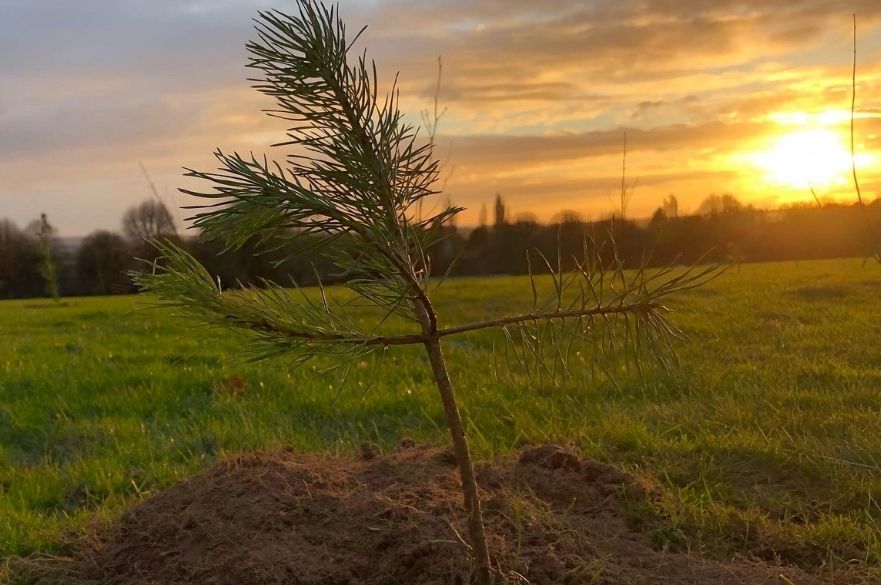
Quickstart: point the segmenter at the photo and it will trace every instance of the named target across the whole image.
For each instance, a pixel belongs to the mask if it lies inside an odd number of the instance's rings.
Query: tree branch
[[[309,341],[350,345],[372,346],[379,345],[383,346],[420,344],[426,342],[426,336],[419,334],[392,336],[355,336],[338,333],[323,333],[289,329],[277,325],[265,320],[249,320],[227,314],[226,319],[231,324],[241,326],[256,331],[275,334],[287,338]]]
[[[437,331],[437,336],[440,337],[484,329],[502,327],[509,325],[518,325],[523,323],[571,318],[604,316],[608,317],[632,314],[643,315],[658,310],[666,310],[663,304],[653,302],[639,302],[641,303],[608,305],[582,309],[562,311],[534,312],[491,320],[466,324],[454,327],[442,328]]]
[[[255,321],[244,320],[231,314],[225,317],[231,323],[257,331],[277,334],[288,338],[319,342],[336,343],[350,345],[374,346],[379,345],[386,346],[423,344],[434,339],[457,334],[491,328],[495,328],[532,322],[557,320],[569,318],[598,317],[608,317],[626,315],[642,315],[659,310],[667,310],[662,304],[655,302],[638,302],[640,303],[608,305],[583,309],[560,311],[533,312],[491,320],[438,329],[433,336],[429,334],[416,334],[385,336],[354,336],[337,333],[321,333],[287,329],[271,323],[265,320]]]
[[[382,165],[376,154],[378,148],[356,114],[348,95],[333,74],[327,70],[326,64],[322,63],[322,75],[326,84],[331,88],[363,150],[370,163],[371,171],[375,174],[376,184],[381,188],[387,207],[389,225],[401,239],[402,250],[409,255],[406,238],[401,228],[400,222],[406,223],[406,217],[402,214],[399,218],[389,178],[383,173]],[[401,258],[386,246],[363,233],[368,242],[389,259],[404,279],[409,282],[414,299],[426,306],[432,305],[422,286],[411,269],[412,264],[408,258]],[[428,329],[431,333],[437,329],[437,321],[433,311],[428,311]]]

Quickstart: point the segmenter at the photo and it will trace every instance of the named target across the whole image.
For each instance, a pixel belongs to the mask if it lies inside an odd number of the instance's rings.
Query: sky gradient
[[[481,205],[501,192],[515,215],[529,211],[546,221],[565,208],[594,219],[610,215],[620,186],[623,140],[627,136],[627,175],[635,187],[628,214],[646,218],[670,192],[678,196],[681,211],[690,212],[710,193],[731,193],[755,206],[770,207],[810,198],[810,186],[823,198],[854,199],[848,176],[853,12],[858,18],[858,70],[856,137],[861,182],[869,199],[881,192],[881,6],[877,0],[731,0],[460,1],[348,0],[339,7],[351,30],[368,24],[363,40],[387,84],[399,69],[402,104],[415,123],[432,103],[437,73],[436,57],[442,54],[440,153],[446,197],[468,209],[459,223],[475,225]],[[152,195],[139,164],[147,170],[160,195],[172,208],[189,202],[175,189],[187,185],[180,168],[213,169],[213,149],[264,152],[281,160],[284,153],[267,145],[283,138],[284,125],[260,113],[272,103],[248,87],[244,43],[252,36],[251,19],[259,8],[293,9],[292,1],[232,0],[0,0],[0,215],[24,225],[45,211],[64,236],[81,236],[97,228],[118,230],[124,209]]]

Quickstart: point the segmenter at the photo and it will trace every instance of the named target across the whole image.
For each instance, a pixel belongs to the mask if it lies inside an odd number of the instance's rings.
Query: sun
[[[754,164],[766,174],[767,179],[774,183],[800,189],[827,187],[846,182],[852,164],[851,155],[841,134],[830,129],[806,129],[785,134],[776,139],[767,150],[757,153],[752,157]]]

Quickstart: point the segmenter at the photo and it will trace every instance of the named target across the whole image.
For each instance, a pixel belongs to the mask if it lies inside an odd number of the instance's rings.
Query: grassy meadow
[[[874,572],[881,562],[881,267],[854,259],[736,266],[708,286],[673,299],[674,320],[692,339],[678,345],[682,365],[672,372],[620,377],[615,384],[577,377],[560,389],[513,381],[493,367],[493,347],[501,339],[484,333],[446,339],[450,369],[469,423],[472,443],[479,457],[508,454],[526,442],[569,442],[584,455],[619,464],[651,478],[663,488],[661,502],[633,504],[633,521],[644,521],[659,545],[729,556],[740,553],[776,556],[814,570],[847,563]],[[334,376],[319,376],[311,365],[296,370],[281,362],[246,363],[233,358],[241,339],[225,332],[198,328],[161,310],[144,310],[138,297],[73,298],[58,308],[43,300],[1,302],[0,312],[0,557],[58,550],[68,532],[108,519],[133,503],[233,452],[280,448],[350,452],[366,440],[390,449],[403,435],[437,443],[447,440],[441,407],[419,348],[390,349],[374,384],[369,369],[356,369],[342,389]],[[438,291],[437,305],[445,325],[526,309],[532,298],[526,278],[452,279]]]

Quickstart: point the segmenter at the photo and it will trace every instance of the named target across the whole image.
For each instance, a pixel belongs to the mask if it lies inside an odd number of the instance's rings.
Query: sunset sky
[[[460,224],[476,224],[480,206],[501,192],[515,215],[528,211],[547,221],[564,208],[594,219],[610,214],[620,182],[622,143],[627,132],[628,176],[636,184],[629,215],[647,217],[670,192],[678,196],[681,211],[690,212],[710,193],[727,193],[764,208],[809,199],[811,185],[821,197],[853,199],[849,147],[853,12],[858,18],[857,152],[863,189],[870,199],[881,193],[881,7],[879,0],[569,0],[424,0],[347,0],[339,7],[351,30],[369,25],[363,40],[387,83],[399,69],[403,104],[413,121],[432,103],[438,54],[444,58],[440,102],[448,110],[440,125],[445,192],[452,201],[468,208]],[[293,2],[281,0],[0,0],[0,215],[23,225],[45,211],[64,236],[81,236],[97,228],[118,229],[124,209],[152,195],[138,163],[143,164],[165,201],[175,207],[188,202],[175,190],[184,185],[182,166],[211,170],[213,149],[266,152],[280,159],[284,153],[267,145],[282,138],[284,126],[259,112],[272,103],[248,87],[244,44],[252,34],[251,19],[259,8],[293,9]]]

